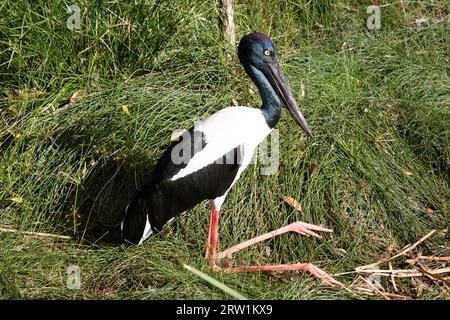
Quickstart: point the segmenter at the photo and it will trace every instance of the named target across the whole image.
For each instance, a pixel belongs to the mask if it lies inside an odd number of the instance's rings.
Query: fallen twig
[[[380,269],[363,269],[352,271],[335,274],[332,276],[338,276],[356,273],[360,273],[373,274],[382,276],[399,277],[414,277],[418,276],[427,275],[424,273],[428,273],[431,275],[436,275],[450,272],[450,266],[445,268],[435,269],[428,269],[430,268],[420,270],[414,269],[390,269],[386,270]]]
[[[392,270],[372,269],[364,269],[362,270],[355,271],[358,273],[365,273],[374,274],[382,276],[407,277],[423,276],[421,275],[423,274],[416,269],[396,269]]]
[[[391,274],[391,280],[394,290],[395,291],[397,292],[398,290],[396,285],[395,278],[393,274]],[[389,262],[389,270],[391,271],[393,270],[391,262]]]
[[[424,260],[441,261],[450,261],[450,256],[443,257],[437,256],[419,256],[416,258]]]
[[[421,261],[416,261],[419,268],[425,276],[429,277],[432,281],[437,282],[446,282],[441,277],[437,275],[439,273],[433,273],[435,272],[439,270],[440,269],[434,270],[433,270],[429,268],[425,265],[421,263],[419,262]]]
[[[450,267],[445,267],[447,268],[442,268],[438,269],[430,270],[430,273],[434,275],[439,274],[446,273],[450,272]]]
[[[389,258],[385,258],[378,261],[378,262],[363,266],[362,266],[355,268],[356,271],[360,271],[368,268],[372,268],[377,266],[377,265],[391,261],[405,254],[410,251],[416,247],[421,243],[427,239],[436,232],[436,230],[432,230],[413,244],[409,244],[403,248],[403,249],[393,256]]]
[[[45,233],[39,232],[25,231],[21,231],[16,229],[8,228],[0,228],[0,232],[17,233],[26,235],[39,237],[46,238],[54,238],[68,240],[72,238],[70,236],[66,236],[54,234]]]
[[[384,296],[391,298],[397,299],[408,300],[412,300],[412,298],[408,296],[397,294],[385,292],[383,292]],[[370,288],[358,287],[353,288],[355,289],[359,292],[364,294],[373,296],[376,295],[373,290],[369,289]]]

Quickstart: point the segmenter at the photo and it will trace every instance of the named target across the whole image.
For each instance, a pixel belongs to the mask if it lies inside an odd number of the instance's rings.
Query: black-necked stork
[[[333,285],[338,282],[310,263],[287,265],[250,266],[230,268],[220,268],[215,264],[225,257],[229,257],[234,253],[251,245],[287,232],[296,232],[300,234],[321,237],[313,231],[331,232],[330,229],[305,223],[298,221],[279,229],[247,241],[217,254],[219,211],[228,192],[249,164],[253,154],[259,143],[269,135],[279,120],[282,104],[286,107],[295,121],[310,138],[312,133],[293,96],[286,80],[277,62],[273,43],[266,35],[257,32],[243,36],[238,47],[238,56],[246,72],[258,88],[262,101],[262,108],[230,107],[220,110],[197,124],[185,133],[182,140],[173,142],[163,154],[150,174],[144,186],[131,203],[127,206],[125,216],[121,224],[122,237],[124,241],[140,244],[154,232],[160,230],[164,224],[173,218],[207,199],[211,200],[210,217],[206,254],[210,266],[217,270],[226,271],[307,270],[312,274],[321,278],[326,284]]]

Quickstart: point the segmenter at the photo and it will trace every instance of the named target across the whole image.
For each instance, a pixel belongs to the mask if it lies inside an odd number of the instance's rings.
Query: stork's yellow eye
[[[271,51],[267,50],[264,50],[264,55],[266,56],[270,56],[271,55]]]

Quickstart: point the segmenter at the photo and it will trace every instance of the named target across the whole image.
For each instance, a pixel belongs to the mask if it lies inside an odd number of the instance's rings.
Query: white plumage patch
[[[146,240],[153,232],[151,228],[151,226],[148,219],[148,215],[146,218],[146,224],[144,230],[143,235],[138,244],[138,245],[142,244],[142,242]]]
[[[123,227],[125,219],[124,218],[121,222],[120,226],[121,230],[122,235],[123,233]],[[127,213],[128,209],[130,205],[130,203],[128,203],[125,209],[125,216]]]
[[[238,176],[249,164],[253,155],[254,151],[258,145],[272,130],[268,125],[260,109],[244,107],[229,107],[219,111],[202,121],[195,126],[194,130],[202,132],[206,141],[206,146],[192,157],[186,166],[170,179],[173,181],[191,174],[211,164],[218,159],[223,157],[228,152],[238,147],[242,148],[244,157],[238,160],[241,164]]]

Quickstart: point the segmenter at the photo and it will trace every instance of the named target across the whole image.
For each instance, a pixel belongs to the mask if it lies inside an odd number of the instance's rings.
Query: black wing
[[[171,144],[158,161],[142,189],[128,207],[122,227],[123,238],[134,243],[138,243],[143,234],[147,216],[154,232],[160,230],[167,221],[207,199],[214,199],[226,193],[232,184],[240,167],[243,156],[243,147],[239,146],[229,151],[219,159],[195,172],[172,181],[171,178],[187,165],[188,161],[174,163],[172,153],[177,152],[176,157],[181,160],[187,148],[180,148],[180,143],[186,143],[187,133],[183,134],[184,141],[178,141]],[[206,143],[202,132],[191,129],[187,131],[190,136],[190,145],[191,157],[205,147]]]

